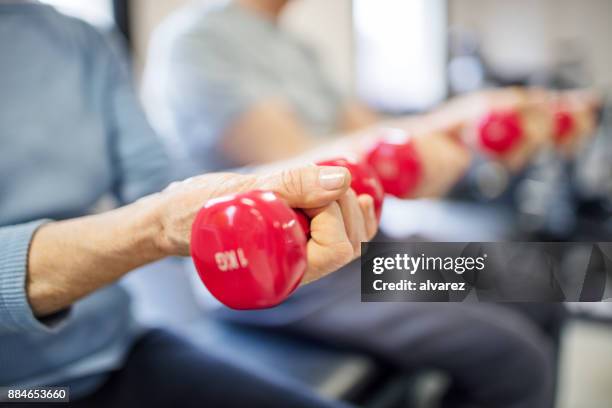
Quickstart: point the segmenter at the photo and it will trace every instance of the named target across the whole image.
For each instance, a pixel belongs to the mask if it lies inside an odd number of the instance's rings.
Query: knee
[[[520,316],[507,315],[499,324],[489,325],[488,330],[489,347],[490,354],[483,353],[483,358],[490,358],[488,367],[493,367],[494,374],[491,378],[490,390],[505,401],[507,406],[528,407],[547,407],[552,405],[555,376],[556,354],[552,341],[545,336],[530,322]]]
[[[501,346],[502,351],[507,352],[508,356],[505,367],[506,375],[512,382],[516,390],[516,396],[531,396],[552,394],[555,375],[555,352],[550,341],[537,333],[522,332],[506,337],[505,344]]]

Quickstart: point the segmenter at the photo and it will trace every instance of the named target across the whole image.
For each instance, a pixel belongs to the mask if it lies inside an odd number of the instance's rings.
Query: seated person
[[[262,189],[274,191],[295,207],[317,209],[312,220],[321,227],[310,232],[318,244],[309,246],[307,280],[315,279],[356,258],[359,242],[373,237],[376,227],[371,196],[356,197],[348,189],[350,177],[344,168],[312,166],[259,175],[213,174],[198,176],[164,189],[173,176],[168,156],[146,120],[133,91],[129,71],[116,47],[89,25],[63,15],[35,1],[0,2],[0,187],[0,386],[69,386],[72,407],[258,406],[297,407],[343,406],[290,383],[270,380],[228,362],[165,330],[140,328],[130,312],[130,295],[116,282],[131,270],[169,256],[188,256],[191,225],[202,204],[212,198],[246,190]],[[121,207],[90,216],[95,203],[105,196],[113,196]],[[289,176],[306,188],[299,192],[284,182]],[[337,253],[338,244],[349,250]]]
[[[217,3],[193,6],[198,12],[188,12],[175,16],[155,34],[144,85],[145,107],[153,112],[152,118],[176,125],[177,134],[188,142],[191,155],[199,168],[215,164],[219,169],[245,163],[264,162],[281,157],[289,157],[316,143],[311,138],[341,131],[352,131],[377,123],[378,116],[366,107],[343,96],[325,77],[312,51],[292,36],[277,27],[274,14],[284,8],[286,1],[268,0],[263,2]],[[184,80],[174,77],[178,72],[168,65],[176,63],[190,74]],[[181,31],[181,42],[166,43],[177,30]],[[201,117],[214,118],[214,122],[202,122]],[[171,104],[172,119],[165,111]],[[195,87],[187,93],[186,89],[191,84]]]
[[[357,101],[342,95],[326,77],[312,50],[276,25],[277,14],[287,5],[287,0],[241,1],[196,3],[173,16],[158,29],[151,40],[149,62],[146,66],[143,83],[143,99],[152,119],[165,136],[184,141],[188,151],[186,155],[197,170],[221,169],[285,158],[328,141],[333,134],[352,132],[377,124],[381,119],[376,113]],[[468,152],[446,138],[435,137],[433,141],[419,144],[422,155],[437,159],[430,166],[438,174],[443,174],[451,185],[460,177],[469,160]],[[422,184],[444,184],[432,177]]]
[[[212,165],[216,168],[264,162],[290,156],[322,143],[334,132],[371,126],[378,116],[363,106],[342,97],[325,77],[311,50],[278,26],[278,18],[288,0],[237,0],[209,5],[191,5],[169,18],[154,35],[144,81],[144,98],[158,124],[170,136],[182,140],[189,157],[198,169]],[[506,407],[546,407],[552,405],[553,357],[550,341],[535,323],[509,308],[488,304],[457,304],[361,303],[358,264],[300,291],[286,303],[272,310],[255,312],[236,312],[220,309],[218,315],[246,323],[272,326],[330,343],[368,353],[388,365],[407,371],[425,367],[440,367],[451,375],[455,386],[451,398],[485,406]],[[418,138],[417,147],[426,167],[423,186],[438,186],[431,195],[442,195],[461,176],[469,162],[469,151],[446,135],[435,137]],[[556,312],[550,311],[543,320],[556,320]]]

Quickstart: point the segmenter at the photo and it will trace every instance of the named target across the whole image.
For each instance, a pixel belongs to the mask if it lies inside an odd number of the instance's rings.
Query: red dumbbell
[[[272,192],[253,191],[210,201],[200,210],[192,226],[191,243],[191,255],[201,280],[215,298],[230,308],[244,310],[266,308],[276,306],[288,297],[299,284],[307,268],[306,247],[309,225],[309,221],[301,211],[295,211],[289,207]]]
[[[478,126],[478,134],[480,145],[486,150],[496,155],[502,155],[514,148],[517,143],[519,143],[523,136],[523,128],[520,116],[517,111],[508,110],[506,111],[498,111],[492,112],[483,117]]]
[[[412,193],[421,181],[422,173],[422,164],[418,153],[415,148],[411,137],[401,130],[389,129],[382,134],[380,139],[366,154],[366,162],[374,169],[380,180],[385,193],[401,198],[405,198],[410,197]]]
[[[215,298],[230,308],[246,310],[273,307],[285,300],[298,286],[307,268],[307,257],[306,248],[310,222],[302,211],[291,209],[272,192],[254,191],[209,201],[199,212],[192,226],[191,241],[191,255],[201,280]],[[367,164],[362,165],[347,159],[337,159],[320,164],[346,167],[352,175],[352,187],[358,194],[369,194],[373,196],[378,217],[382,206],[383,192],[376,176]]]
[[[322,166],[338,166],[347,168],[351,174],[352,180],[351,187],[358,195],[367,194],[373,198],[375,212],[378,219],[380,219],[384,197],[384,191],[381,182],[373,168],[367,162],[360,162],[351,158],[337,158],[316,163]]]
[[[554,108],[554,138],[555,142],[559,144],[563,142],[574,133],[576,125],[575,120],[572,114],[562,106],[558,106]]]

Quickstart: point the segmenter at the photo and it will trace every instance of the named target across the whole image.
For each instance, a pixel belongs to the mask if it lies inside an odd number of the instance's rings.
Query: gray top
[[[148,63],[144,79],[144,102],[163,133],[171,137],[180,137],[185,141],[191,157],[199,170],[216,170],[237,165],[222,156],[217,148],[219,139],[233,120],[261,100],[278,99],[287,102],[314,135],[324,135],[333,131],[336,126],[342,97],[326,77],[313,51],[299,40],[269,20],[231,2],[212,5],[196,3],[186,6],[163,23],[152,38]]]
[[[27,254],[32,236],[38,226],[50,219],[63,219],[87,214],[101,197],[110,195],[122,204],[163,188],[171,178],[168,158],[160,142],[149,126],[133,92],[129,71],[117,49],[111,46],[107,39],[87,24],[60,14],[48,6],[35,2],[23,2],[12,4],[0,4],[0,152],[0,385],[18,385],[71,384],[73,395],[79,395],[97,384],[108,371],[118,366],[138,330],[131,315],[128,293],[115,284],[78,302],[70,309],[41,320],[33,316],[25,290]]]

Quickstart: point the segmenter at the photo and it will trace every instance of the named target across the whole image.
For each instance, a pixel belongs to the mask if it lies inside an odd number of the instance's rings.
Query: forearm
[[[144,202],[139,202],[102,214],[51,223],[42,226],[35,234],[32,240],[29,253],[26,288],[30,304],[36,316],[44,316],[63,309],[92,292],[115,281],[128,272],[138,267],[162,258],[163,254],[156,243],[160,233],[152,207]]]
[[[385,119],[384,118],[362,103],[356,102],[346,104],[343,108],[340,115],[340,121],[339,130],[343,132],[352,132],[362,130],[371,126],[375,125]]]
[[[388,119],[387,117],[384,121],[377,122],[373,125],[350,132],[342,132],[334,134],[330,134],[327,138],[318,138],[313,140],[308,149],[304,150],[290,158],[258,166],[258,170],[262,172],[269,171],[276,171],[285,167],[299,166],[308,163],[312,163],[326,159],[348,155],[357,157],[361,157],[379,138],[381,134],[381,129],[388,128],[400,128],[408,130],[414,130],[415,133],[424,132],[430,128],[426,125],[430,124],[427,116],[420,115]]]
[[[221,148],[224,154],[234,162],[242,165],[267,163],[292,157],[308,149],[316,143],[316,138],[311,135],[287,104],[274,100],[260,102],[239,116],[230,127],[224,133],[221,138]]]

